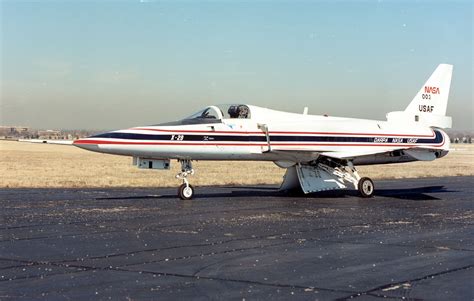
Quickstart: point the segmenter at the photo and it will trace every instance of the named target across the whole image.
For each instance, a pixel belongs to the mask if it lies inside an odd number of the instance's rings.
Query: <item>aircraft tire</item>
[[[179,186],[178,192],[178,196],[183,200],[191,200],[194,195],[194,187],[191,185],[187,186],[186,184],[183,184]]]
[[[360,179],[358,183],[358,190],[361,196],[365,198],[368,198],[373,196],[374,192],[374,185],[373,181],[369,178],[368,177],[364,177]]]

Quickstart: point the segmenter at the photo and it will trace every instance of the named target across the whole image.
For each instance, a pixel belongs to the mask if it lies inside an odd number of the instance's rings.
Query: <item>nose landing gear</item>
[[[194,173],[194,169],[192,168],[192,164],[190,160],[178,160],[181,164],[181,172],[176,175],[176,178],[181,179],[182,179],[183,183],[179,186],[178,191],[178,196],[183,200],[191,200],[194,194],[194,186],[190,185],[187,179],[188,174],[189,175],[193,175]]]

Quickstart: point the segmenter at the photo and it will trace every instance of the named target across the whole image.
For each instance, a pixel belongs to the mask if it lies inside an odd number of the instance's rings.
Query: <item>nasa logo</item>
[[[432,112],[434,108],[434,106],[423,105],[419,105],[419,111],[422,112]]]
[[[434,87],[426,86],[424,88],[425,93],[434,94],[440,94],[439,88],[438,87]]]
[[[403,143],[403,138],[392,138],[392,143]]]

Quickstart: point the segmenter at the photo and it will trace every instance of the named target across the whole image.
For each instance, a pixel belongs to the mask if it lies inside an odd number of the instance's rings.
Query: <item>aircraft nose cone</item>
[[[74,140],[72,144],[77,147],[88,150],[93,151],[99,151],[99,147],[96,141],[91,140],[87,138],[84,138],[80,139]]]

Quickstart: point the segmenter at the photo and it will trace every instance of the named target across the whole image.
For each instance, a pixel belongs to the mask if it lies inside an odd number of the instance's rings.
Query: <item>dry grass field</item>
[[[0,187],[23,188],[32,187],[171,187],[178,186],[180,182],[174,177],[179,168],[178,162],[172,162],[172,171],[142,170],[132,166],[132,159],[128,157],[115,156],[90,152],[71,146],[24,143],[12,141],[0,141]],[[433,162],[418,162],[394,165],[363,166],[359,168],[360,174],[376,179],[445,176],[474,175],[474,145],[452,145],[453,151],[447,156]],[[284,170],[279,168],[271,162],[227,162],[217,161],[211,162],[203,161],[194,163],[196,174],[191,177],[191,183],[198,186],[209,185],[246,184],[250,185],[261,184],[276,184],[281,182]]]

